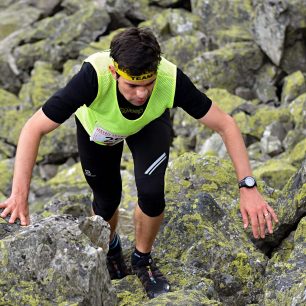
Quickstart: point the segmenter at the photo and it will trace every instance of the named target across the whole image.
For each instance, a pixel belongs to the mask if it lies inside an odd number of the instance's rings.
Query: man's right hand
[[[22,200],[17,196],[11,196],[3,202],[0,203],[0,209],[2,208],[3,210],[0,216],[3,218],[5,218],[10,215],[9,222],[9,223],[13,224],[17,219],[19,219],[22,226],[25,226],[30,224],[29,210],[27,201]]]

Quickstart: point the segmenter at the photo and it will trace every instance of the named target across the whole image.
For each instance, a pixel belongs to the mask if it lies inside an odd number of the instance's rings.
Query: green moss
[[[250,125],[250,133],[258,138],[261,138],[266,126],[267,126],[276,121],[286,124],[292,122],[293,120],[290,113],[288,109],[284,108],[265,107],[261,107],[263,108],[258,109],[255,115],[251,116],[249,121]]]
[[[59,77],[59,73],[52,69],[52,64],[44,62],[37,61],[32,72],[31,82],[31,87],[30,98],[33,106],[37,109],[59,88],[58,81]]]
[[[100,51],[109,49],[111,41],[115,35],[123,31],[124,29],[125,28],[121,28],[111,32],[110,34],[105,36],[101,36],[98,42],[93,42],[91,43],[85,48],[80,51],[80,55],[84,57],[87,57],[92,54]]]
[[[230,266],[230,270],[234,272],[233,273],[238,275],[241,280],[247,281],[251,278],[254,272],[254,271],[249,262],[249,259],[247,254],[245,253],[241,253],[241,252],[237,254],[235,259],[231,262]]]
[[[297,169],[293,166],[289,164],[286,160],[276,160],[270,159],[272,160],[269,160],[253,171],[254,175],[255,176],[266,182],[270,187],[273,187],[278,189],[282,189],[286,184],[292,175],[296,173]]]
[[[306,137],[305,139],[299,142],[292,150],[289,155],[289,160],[291,164],[298,167],[300,166],[303,160],[305,160],[306,156]]]
[[[0,88],[0,108],[1,110],[6,109],[11,109],[15,108],[20,105],[20,102],[18,98],[13,94],[7,91],[2,88]],[[2,115],[2,114],[0,115],[1,117]]]
[[[289,106],[290,111],[293,116],[295,122],[298,128],[299,127],[303,127],[303,126],[305,123],[305,118],[304,111],[306,103],[306,92],[295,99]]]
[[[9,252],[7,248],[7,246],[4,240],[0,240],[0,267],[6,267],[8,265],[9,261]]]
[[[306,91],[306,85],[305,78],[302,72],[301,71],[297,71],[292,74],[284,78],[284,83],[282,91],[282,95],[281,100],[285,103],[289,103],[301,94]]]
[[[9,110],[5,112],[5,118],[0,116],[0,127],[1,125],[0,134],[0,138],[6,139],[7,142],[11,144],[17,145],[18,139],[22,128],[26,122],[30,117],[33,113],[33,110]]]
[[[0,190],[3,194],[7,194],[9,190],[9,188],[11,184],[13,173],[13,160],[11,159],[7,159],[0,161],[0,171],[1,175],[0,182]]]
[[[225,89],[215,88],[213,88],[206,91],[206,95],[216,103],[221,109],[227,113],[230,113],[236,108],[247,101],[237,96],[230,93]]]
[[[303,184],[301,188],[297,194],[295,196],[294,201],[299,209],[303,204],[304,202],[305,204],[306,196],[306,184]]]

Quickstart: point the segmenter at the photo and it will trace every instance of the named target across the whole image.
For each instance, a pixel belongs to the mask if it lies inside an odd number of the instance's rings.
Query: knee
[[[138,194],[138,204],[140,208],[143,213],[150,217],[156,217],[160,215],[164,210],[165,208],[165,203],[164,194],[163,192],[161,193],[145,193]]]
[[[92,208],[95,214],[101,216],[105,221],[109,221],[112,218],[116,211],[120,203],[120,198],[119,201],[107,201],[107,202],[95,199],[94,199],[92,203]]]

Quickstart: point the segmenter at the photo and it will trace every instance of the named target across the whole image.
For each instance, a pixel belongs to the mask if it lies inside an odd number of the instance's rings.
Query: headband
[[[117,62],[113,61],[115,69],[115,70],[119,75],[128,80],[133,81],[141,81],[149,79],[156,73],[154,72],[149,72],[136,76],[132,76],[128,74],[126,70],[124,70],[120,69]]]

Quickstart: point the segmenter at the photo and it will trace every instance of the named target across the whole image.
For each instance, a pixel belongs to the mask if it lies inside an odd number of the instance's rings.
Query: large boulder
[[[30,300],[32,305],[47,304],[51,302],[57,304],[96,305],[116,305],[116,298],[112,288],[106,266],[106,250],[94,245],[91,240],[101,241],[97,238],[104,236],[104,245],[108,244],[109,231],[102,221],[97,226],[99,230],[95,230],[96,236],[88,228],[88,221],[80,221],[66,215],[50,217],[27,227],[15,226],[15,232],[7,231],[0,239],[0,267],[2,272],[0,277],[2,286],[0,297],[0,304],[27,304]],[[90,237],[86,236],[81,229]],[[107,231],[104,235],[102,231]]]
[[[199,88],[203,90],[207,88],[216,87],[224,88],[233,93],[236,87],[242,86],[251,87],[254,82],[254,72],[262,66],[263,55],[259,48],[254,43],[244,42],[232,43],[227,44],[221,48],[212,51],[206,52],[199,56],[189,61],[186,72]]]
[[[289,18],[287,10],[287,6],[286,1],[257,1],[255,10],[254,25],[254,32],[255,40],[260,47],[276,66],[279,66],[283,54],[284,46],[286,29],[289,22]]]
[[[279,247],[274,251],[266,269],[266,273],[264,290],[265,292],[263,300],[263,305],[302,305],[305,301],[306,285],[305,281],[306,277],[305,270],[306,256],[305,252],[306,244],[306,218],[304,217],[300,222],[296,230],[290,233],[289,237],[285,239]]]
[[[228,0],[224,1],[218,1],[210,0],[206,1],[196,0],[192,0],[191,3],[192,9],[192,13],[201,17],[202,21],[202,30],[212,41],[218,45],[224,45],[224,42],[233,41],[243,41],[251,39],[250,31],[251,27],[253,11],[252,5],[252,1],[249,0],[245,1],[232,1]],[[232,37],[231,41],[228,37]],[[228,31],[226,35],[226,31]]]

